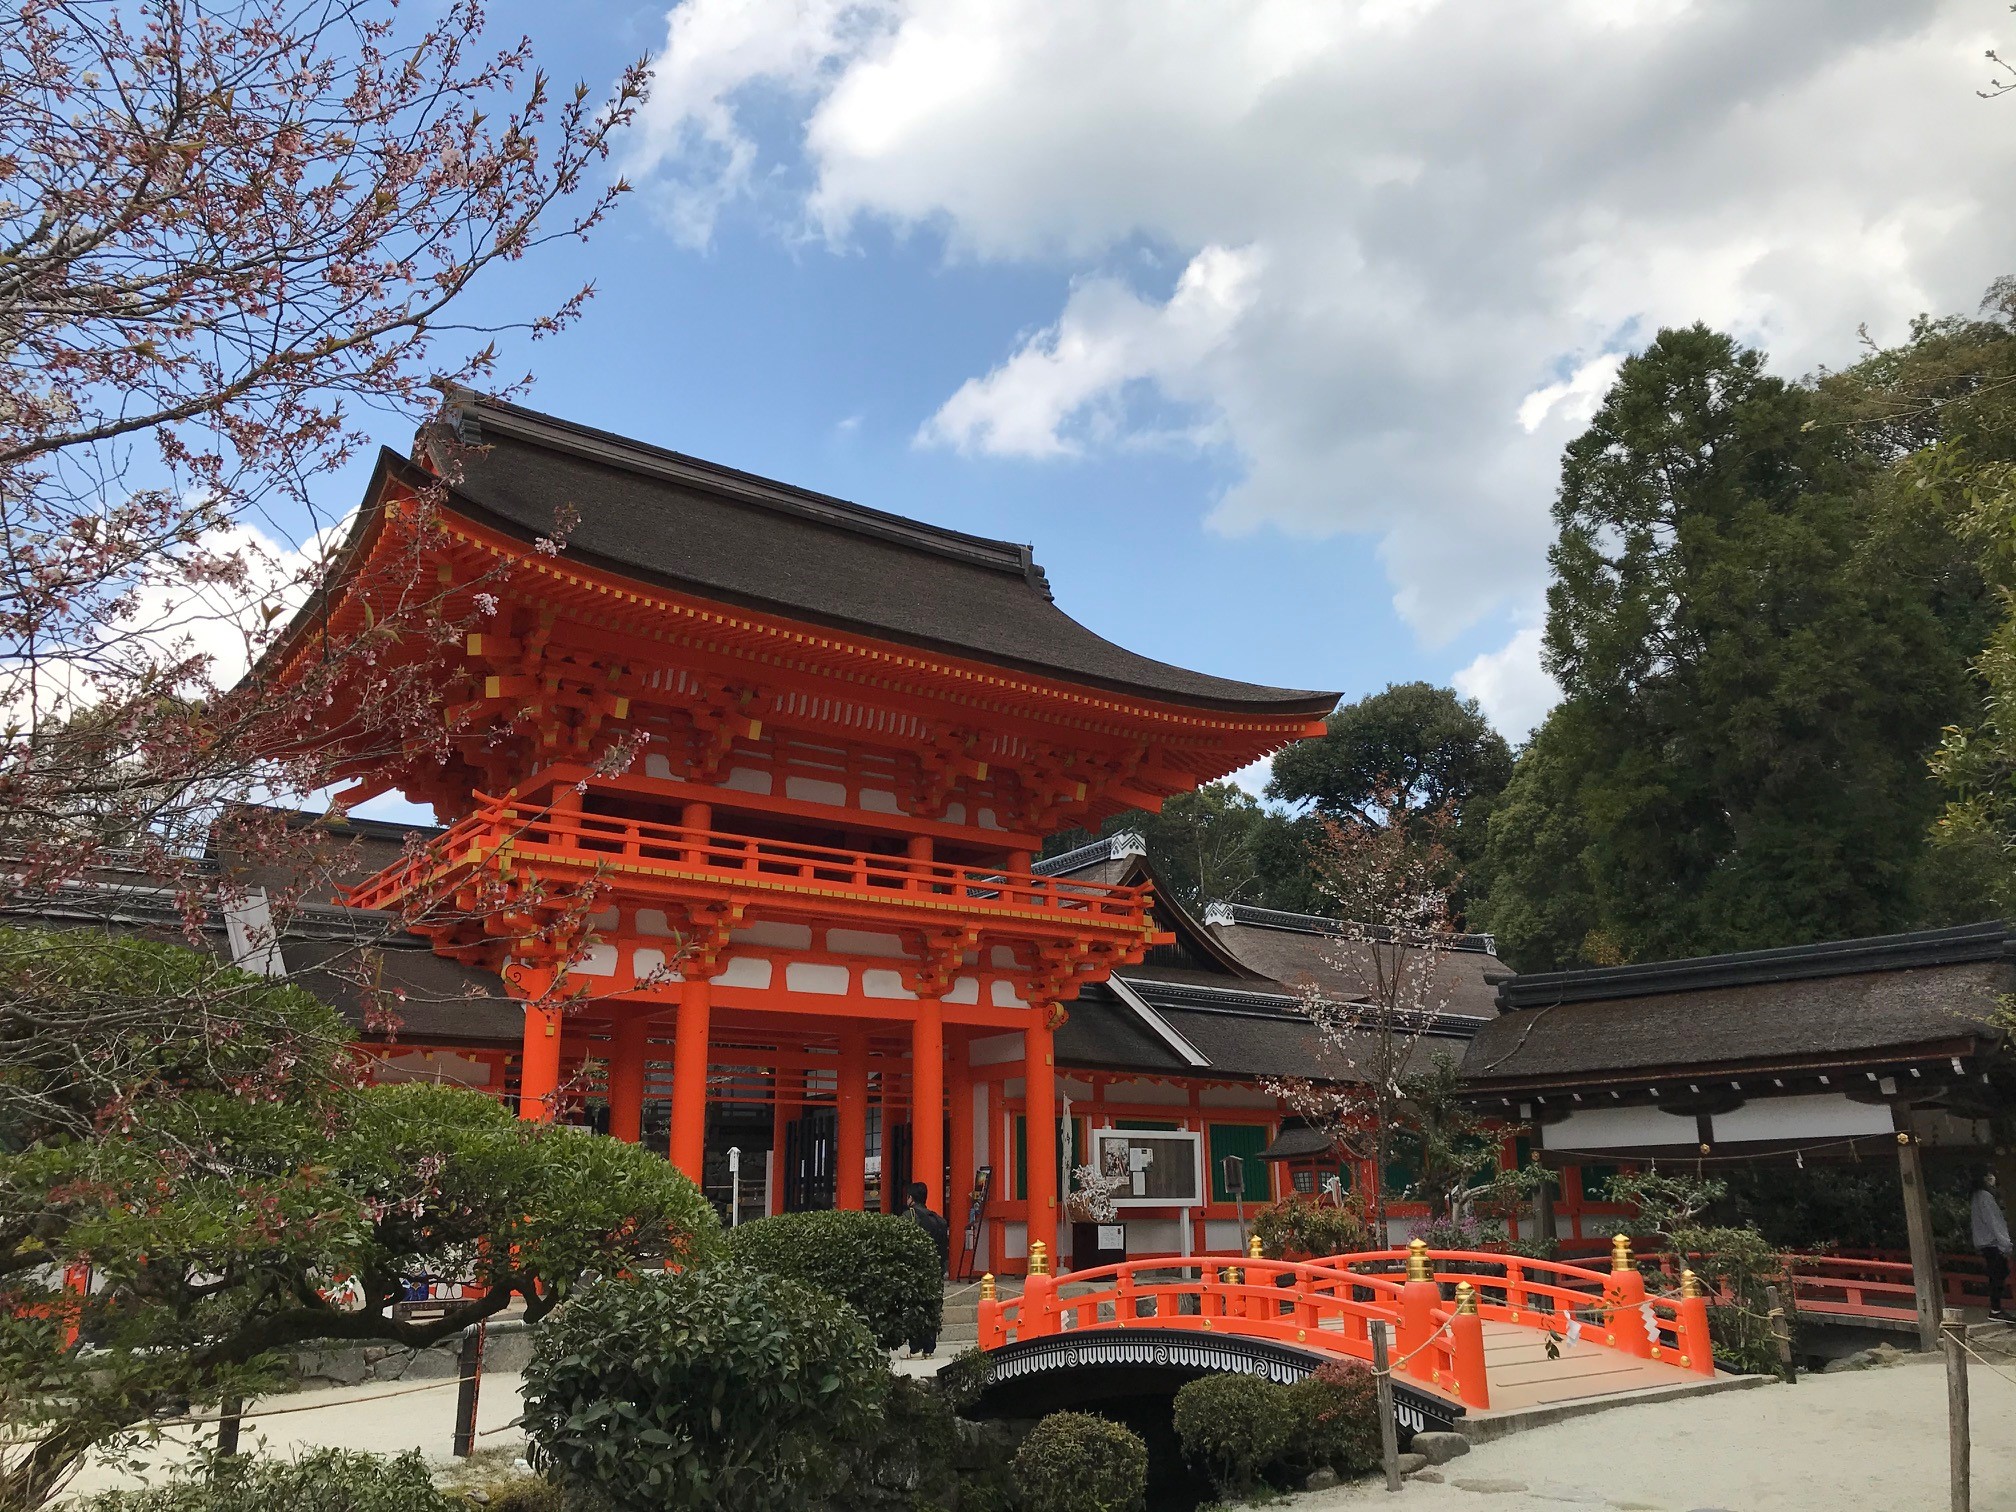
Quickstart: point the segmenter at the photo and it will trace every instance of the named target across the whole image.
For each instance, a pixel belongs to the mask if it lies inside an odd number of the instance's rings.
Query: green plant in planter
[[[1013,1460],[1013,1474],[1026,1512],[1141,1512],[1145,1505],[1148,1460],[1145,1442],[1128,1428],[1093,1414],[1062,1411],[1045,1417],[1024,1442]]]
[[[600,1283],[566,1303],[541,1330],[524,1376],[526,1430],[556,1484],[601,1498],[616,1512],[759,1512],[811,1503],[838,1478],[844,1453],[876,1428],[891,1378],[886,1359],[850,1307],[808,1286],[729,1263]]]
[[[1285,1388],[1248,1375],[1206,1375],[1181,1387],[1173,1400],[1173,1423],[1187,1459],[1210,1479],[1220,1496],[1237,1498],[1249,1495],[1261,1486],[1263,1475],[1289,1451],[1296,1427]]]
[[[1263,1255],[1269,1258],[1306,1257],[1318,1258],[1366,1249],[1371,1241],[1371,1229],[1356,1201],[1340,1206],[1297,1194],[1255,1210],[1252,1228],[1261,1241]]]
[[[900,1217],[838,1210],[785,1214],[743,1224],[729,1231],[729,1253],[743,1264],[764,1273],[802,1281],[848,1303],[864,1321],[878,1343],[887,1350],[938,1328],[942,1316],[944,1279],[936,1246],[920,1227]]]

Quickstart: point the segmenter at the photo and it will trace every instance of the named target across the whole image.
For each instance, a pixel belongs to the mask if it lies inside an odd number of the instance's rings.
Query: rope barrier
[[[162,1419],[148,1419],[132,1425],[136,1429],[155,1429],[182,1426],[199,1426],[220,1423],[234,1416],[241,1421],[320,1410],[325,1410],[390,1399],[461,1384],[466,1380],[481,1378],[457,1376],[418,1385],[341,1400],[268,1408],[247,1408],[238,1414],[194,1415]],[[55,1431],[33,1437],[0,1439],[0,1448],[12,1448],[38,1444],[56,1436]]]

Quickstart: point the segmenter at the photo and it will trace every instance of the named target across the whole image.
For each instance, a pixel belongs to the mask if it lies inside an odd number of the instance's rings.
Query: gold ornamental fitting
[[[1263,1249],[1261,1237],[1256,1233],[1249,1237],[1247,1248],[1249,1258],[1256,1260],[1263,1258]]]
[[[1416,1238],[1410,1241],[1406,1275],[1409,1282],[1432,1280],[1428,1257],[1428,1246],[1424,1240]]]
[[[984,1301],[992,1301],[997,1299],[996,1277],[990,1272],[983,1274],[980,1284],[980,1298]]]
[[[1613,1272],[1635,1271],[1638,1267],[1632,1252],[1631,1244],[1627,1235],[1620,1233],[1613,1237],[1612,1256],[1612,1266]]]
[[[1478,1313],[1478,1308],[1475,1290],[1469,1282],[1459,1282],[1456,1287],[1456,1310],[1459,1315],[1474,1315]]]
[[[1235,1266],[1229,1266],[1224,1268],[1222,1275],[1224,1283],[1228,1285],[1241,1285],[1242,1279],[1240,1268]]]
[[[1681,1275],[1681,1294],[1683,1298],[1698,1298],[1705,1294],[1697,1276],[1691,1269],[1683,1268]]]
[[[1028,1275],[1048,1275],[1047,1245],[1044,1241],[1038,1240],[1031,1243],[1028,1260]]]

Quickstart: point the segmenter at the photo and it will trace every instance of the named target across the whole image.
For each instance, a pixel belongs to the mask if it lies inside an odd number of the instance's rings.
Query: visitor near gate
[[[921,1228],[931,1238],[937,1249],[941,1280],[947,1271],[949,1263],[950,1229],[947,1219],[929,1207],[929,1189],[923,1182],[916,1182],[909,1187],[909,1199],[904,1216]],[[930,1358],[934,1356],[937,1338],[935,1329],[926,1331],[909,1341],[909,1355],[914,1358]]]
[[[1985,1264],[1990,1317],[2002,1320],[2010,1319],[2002,1304],[2008,1277],[2011,1240],[2005,1214],[1999,1200],[1996,1174],[1988,1171],[1980,1177],[1973,1195],[1971,1213],[1971,1237]]]

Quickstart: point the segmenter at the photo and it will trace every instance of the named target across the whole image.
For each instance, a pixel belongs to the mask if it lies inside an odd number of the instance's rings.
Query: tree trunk
[[[102,1423],[77,1423],[54,1429],[20,1460],[8,1459],[0,1469],[0,1512],[35,1512],[49,1503],[79,1468],[93,1446],[108,1436]]]

